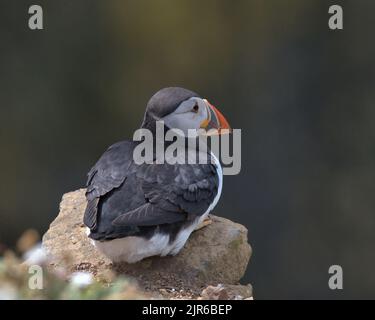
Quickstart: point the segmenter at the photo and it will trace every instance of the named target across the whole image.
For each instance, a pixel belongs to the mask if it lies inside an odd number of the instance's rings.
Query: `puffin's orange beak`
[[[208,131],[212,129],[216,129],[217,131],[216,133],[211,133],[211,134],[208,132],[208,135],[216,134],[230,133],[231,132],[231,128],[228,122],[222,114],[216,107],[211,104],[206,100],[204,100],[206,103],[208,118],[203,121],[200,126]],[[212,132],[216,131],[212,130]]]

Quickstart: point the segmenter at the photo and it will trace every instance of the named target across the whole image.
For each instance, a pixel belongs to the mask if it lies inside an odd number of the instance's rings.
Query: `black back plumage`
[[[128,141],[123,141],[112,146],[105,152],[89,173],[86,195],[88,203],[83,222],[90,228],[92,238],[98,240],[110,239],[134,235],[141,235],[154,227],[177,223],[182,225],[205,213],[217,194],[219,182],[215,166],[211,164],[144,164],[138,165],[133,162],[132,153],[136,143]]]

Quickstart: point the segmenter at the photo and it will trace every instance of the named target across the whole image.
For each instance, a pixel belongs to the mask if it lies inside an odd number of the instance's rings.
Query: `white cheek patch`
[[[193,97],[181,103],[177,109],[172,113],[167,115],[161,119],[169,129],[179,129],[183,131],[186,136],[189,129],[196,130],[200,129],[201,123],[208,118],[209,115],[206,102],[202,98]],[[193,112],[194,105],[198,105],[199,109],[198,112]]]
[[[183,131],[186,135],[188,129],[190,128],[190,124],[193,123],[193,119],[189,119],[190,114],[186,113],[182,114],[173,114],[173,113],[163,118],[163,120],[166,126],[171,129],[179,129]]]

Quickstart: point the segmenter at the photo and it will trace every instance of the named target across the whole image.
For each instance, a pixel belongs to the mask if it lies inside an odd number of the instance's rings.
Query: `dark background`
[[[196,91],[220,108],[234,128],[242,128],[242,170],[239,176],[225,176],[223,193],[215,213],[244,224],[249,230],[249,239],[254,251],[244,282],[252,282],[256,298],[375,298],[375,204],[374,189],[375,167],[375,80],[374,76],[375,48],[375,1],[262,0],[228,1],[159,0],[155,1],[10,1],[0,0],[0,241],[11,247],[24,229],[35,228],[42,234],[56,215],[62,194],[84,186],[87,172],[108,145],[130,136],[140,124],[148,98],[161,87],[178,85]],[[39,3],[44,9],[44,31],[28,30],[28,6]],[[338,3],[344,8],[344,31],[331,31],[328,27],[328,7]],[[342,265],[344,272],[344,291],[328,290],[328,267],[333,264]]]

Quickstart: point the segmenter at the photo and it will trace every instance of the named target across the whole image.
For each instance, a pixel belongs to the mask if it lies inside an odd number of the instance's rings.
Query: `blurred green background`
[[[375,1],[268,0],[224,1],[205,0],[153,1],[86,1],[78,0],[42,1],[0,0],[0,147],[0,241],[11,247],[25,228],[37,228],[42,234],[56,215],[62,194],[84,186],[87,172],[108,145],[132,135],[141,122],[147,101],[154,92],[165,86],[182,86],[198,92],[220,108],[234,128],[242,128],[242,170],[239,176],[225,176],[223,195],[215,213],[244,224],[249,230],[249,239],[254,251],[245,280],[253,284],[255,298],[375,298],[375,140],[375,63]],[[344,9],[344,31],[331,31],[328,27],[328,6],[339,3]],[[44,31],[28,30],[28,6],[39,3],[44,9]],[[328,287],[328,267],[333,264],[342,265],[344,272],[344,291],[331,291]]]

